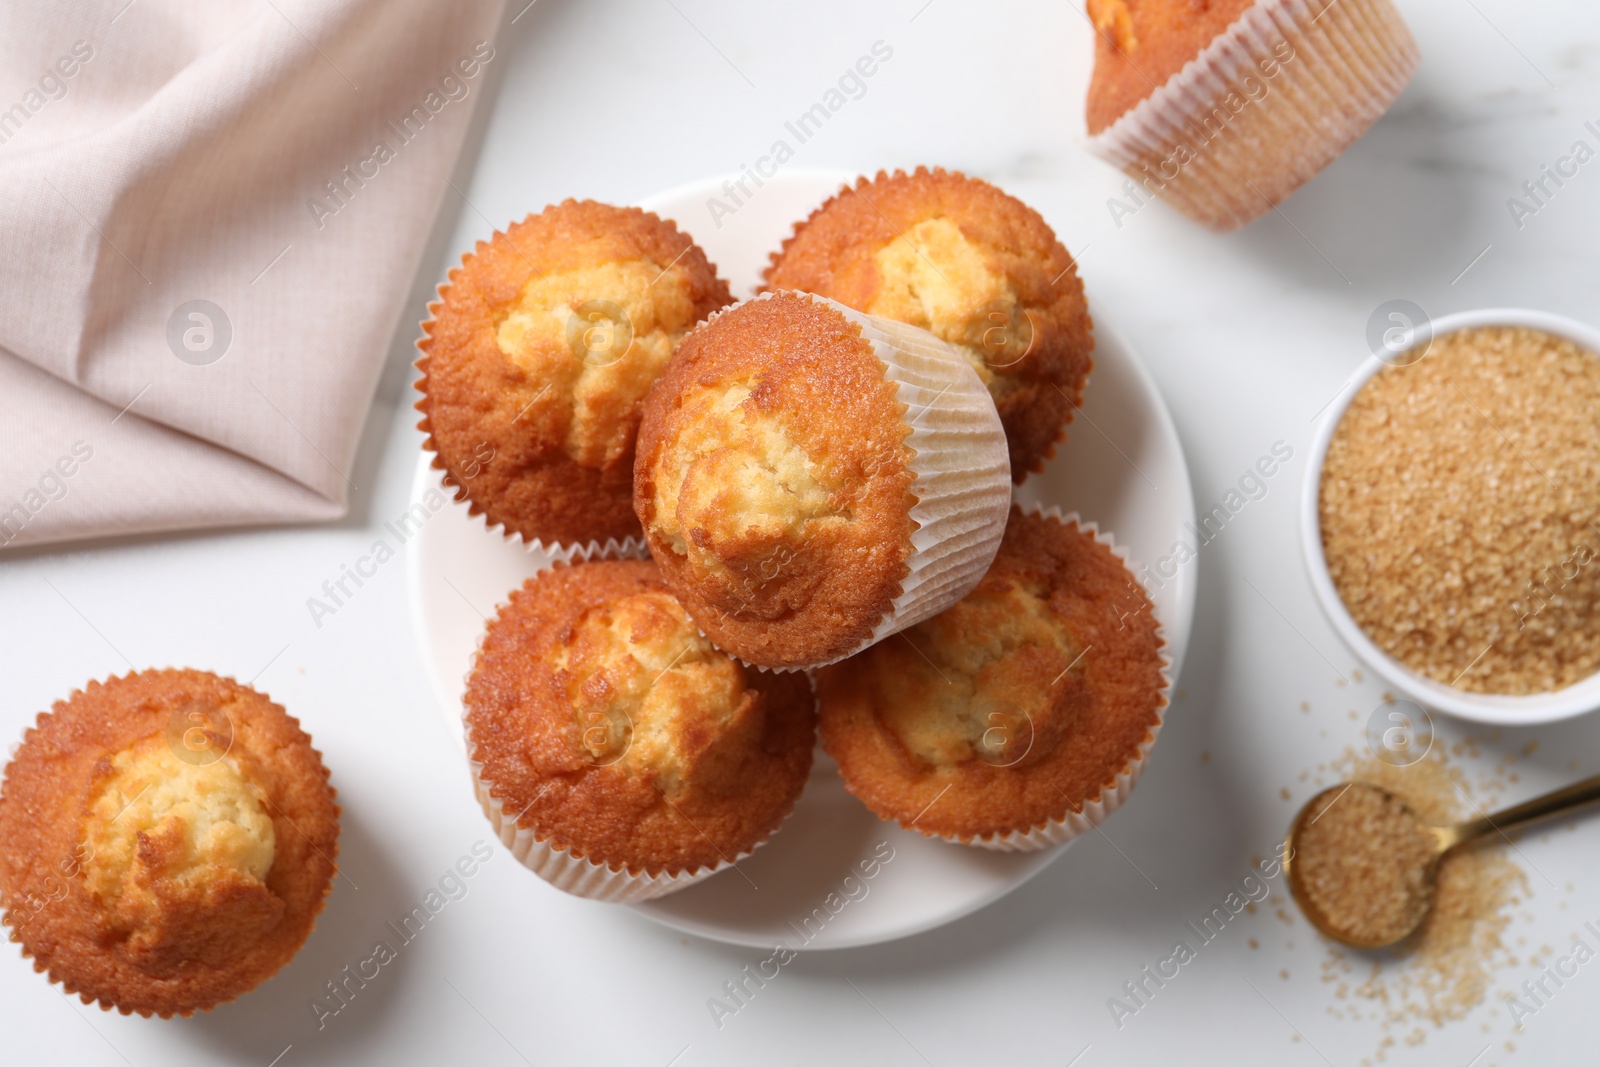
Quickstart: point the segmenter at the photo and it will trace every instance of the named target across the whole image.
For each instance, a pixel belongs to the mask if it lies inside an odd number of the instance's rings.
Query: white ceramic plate
[[[1528,726],[1559,721],[1600,709],[1600,673],[1560,690],[1523,696],[1478,693],[1449,686],[1415,672],[1380,648],[1351,616],[1332,581],[1323,550],[1319,504],[1322,467],[1332,439],[1350,403],[1371,378],[1403,354],[1397,352],[1387,360],[1371,355],[1324,414],[1307,465],[1301,500],[1302,549],[1317,600],[1332,625],[1349,646],[1386,681],[1420,705],[1472,721],[1495,725]],[[1459,330],[1492,326],[1523,326],[1567,338],[1590,352],[1600,354],[1600,331],[1564,316],[1529,309],[1488,309],[1450,314],[1425,324],[1426,337],[1416,339],[1418,348]]]
[[[780,940],[794,948],[843,948],[892,940],[948,923],[1002,897],[1052,862],[1064,849],[1006,855],[929,840],[878,820],[844,790],[835,767],[820,750],[812,779],[794,813],[772,840],[733,869],[637,909],[674,928],[724,942],[769,948]],[[1095,366],[1084,404],[1056,458],[1017,492],[1020,502],[1055,505],[1095,521],[1141,564],[1167,555],[1194,515],[1188,472],[1174,425],[1152,380],[1111,326],[1097,313]],[[488,529],[462,505],[450,503],[422,526],[409,546],[410,609],[441,713],[460,740],[462,684],[487,616],[526,578],[550,562]],[[853,176],[838,171],[784,171],[736,203],[716,178],[650,197],[640,205],[672,220],[700,244],[739,297],[750,296],[769,257],[795,224]],[[1183,567],[1152,594],[1177,677],[1190,631],[1195,591],[1194,567]],[[413,503],[441,482],[426,453],[420,457],[412,491]],[[876,900],[870,908],[847,904],[834,913],[822,905],[830,894],[859,897],[864,892]],[[859,863],[891,855],[867,882],[859,881]],[[848,894],[842,880],[854,872],[858,880]],[[731,214],[709,202],[714,196]]]

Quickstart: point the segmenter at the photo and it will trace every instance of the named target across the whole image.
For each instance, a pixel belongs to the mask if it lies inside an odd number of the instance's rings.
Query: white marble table
[[[403,508],[418,442],[409,395],[412,319],[402,322],[352,479],[361,487],[352,516],[335,526],[173,537],[15,554],[0,564],[0,737],[16,737],[35,713],[82,682],[140,665],[196,665],[251,678],[305,721],[331,764],[345,810],[341,880],[316,935],[290,967],[247,999],[186,1023],[120,1018],[62,997],[7,948],[0,963],[0,1021],[7,1063],[143,1064],[726,1063],[1359,1063],[1379,1045],[1378,1027],[1331,1018],[1332,994],[1317,972],[1323,951],[1302,921],[1283,926],[1268,906],[1219,937],[1119,1029],[1106,1003],[1237,885],[1253,855],[1267,855],[1310,786],[1299,774],[1355,745],[1381,692],[1318,614],[1297,550],[1296,499],[1316,415],[1363,357],[1366,319],[1386,299],[1409,298],[1431,312],[1521,304],[1595,321],[1600,162],[1590,162],[1534,215],[1515,220],[1506,201],[1600,122],[1600,12],[1578,1],[1400,0],[1425,56],[1420,74],[1387,118],[1282,210],[1232,237],[1209,235],[1158,203],[1115,223],[1107,206],[1123,179],[1080,149],[1090,33],[1075,3],[754,5],[698,0],[579,3],[542,0],[501,30],[492,106],[483,108],[414,288],[416,311],[452,259],[495,224],[571,195],[628,203],[661,188],[750,164],[877,41],[893,49],[866,87],[796,152],[795,165],[870,169],[940,162],[993,180],[1038,207],[1077,254],[1099,305],[1147,361],[1174,411],[1202,511],[1280,440],[1297,456],[1201,555],[1199,615],[1178,699],[1144,780],[1126,810],[1016,894],[955,925],[885,946],[801,956],[718,1027],[706,1003],[764,953],[685,938],[634,913],[562,897],[497,852],[456,900],[322,1028],[309,1002],[487,832],[424,682],[406,613],[405,567],[392,562],[319,628],[305,602]],[[1527,964],[1501,972],[1489,1006],[1388,1056],[1393,1064],[1540,1064],[1589,1060],[1600,972],[1583,969],[1518,1033],[1498,1000],[1538,971]],[[1528,947],[1562,946],[1600,913],[1600,821],[1531,835],[1520,845],[1532,890],[1509,931]],[[1527,794],[1596,770],[1600,718],[1533,730],[1505,730],[1479,763],[1539,740],[1512,789]]]

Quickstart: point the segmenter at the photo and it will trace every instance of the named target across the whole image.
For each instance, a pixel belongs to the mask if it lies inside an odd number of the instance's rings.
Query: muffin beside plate
[[[1216,231],[1234,230],[1272,209],[1331,162],[1378,120],[1406,86],[1420,61],[1415,42],[1391,0],[1088,0],[1088,14],[1097,31],[1093,74],[1086,104],[1090,150],[1130,175],[1124,207],[1130,213],[1155,195]]]
[[[8,765],[0,798],[0,894],[11,936],[49,977],[86,1002],[148,1016],[190,1015],[244,994],[282,968],[304,944],[331,888],[340,816],[320,756],[294,719],[256,690],[210,673],[191,670],[151,670],[90,684],[39,717]]]

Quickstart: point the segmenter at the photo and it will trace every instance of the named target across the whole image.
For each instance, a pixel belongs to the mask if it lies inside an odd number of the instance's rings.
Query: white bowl
[[[1525,726],[1564,720],[1600,708],[1600,672],[1561,690],[1525,696],[1482,694],[1449,687],[1415,672],[1378,647],[1351,616],[1334,585],[1324,557],[1319,509],[1322,467],[1330,442],[1351,400],[1374,374],[1390,364],[1374,355],[1367,360],[1329,408],[1315,439],[1307,467],[1302,503],[1302,543],[1311,581],[1320,605],[1337,632],[1373,670],[1403,695],[1425,707],[1480,723]],[[1560,315],[1528,309],[1486,309],[1443,316],[1431,323],[1431,340],[1468,328],[1488,326],[1517,326],[1535,328],[1570,340],[1600,357],[1600,331]]]

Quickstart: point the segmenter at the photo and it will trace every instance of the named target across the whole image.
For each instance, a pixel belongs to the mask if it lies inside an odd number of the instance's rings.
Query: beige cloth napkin
[[[346,510],[356,445],[398,318],[425,314],[403,305],[474,108],[499,59],[493,45],[503,0],[109,0],[104,4],[0,4],[0,545],[11,546],[136,532],[336,518]]]

